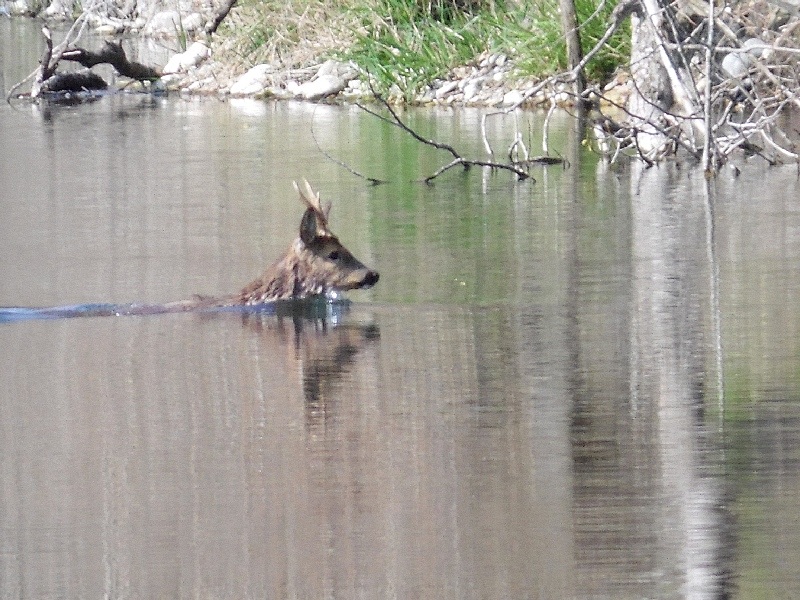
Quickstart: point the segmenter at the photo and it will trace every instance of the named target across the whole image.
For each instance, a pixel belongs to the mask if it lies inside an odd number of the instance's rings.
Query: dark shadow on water
[[[350,302],[336,302],[312,301],[308,302],[282,302],[274,304],[274,311],[243,311],[242,316],[243,325],[263,338],[277,338],[283,348],[292,348],[294,360],[300,365],[307,428],[311,431],[323,431],[329,419],[334,417],[337,401],[340,396],[336,387],[350,371],[360,352],[367,346],[380,339],[380,327],[374,323],[341,322],[350,310]]]

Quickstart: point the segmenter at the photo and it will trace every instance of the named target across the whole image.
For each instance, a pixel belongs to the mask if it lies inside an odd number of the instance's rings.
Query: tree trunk
[[[564,32],[566,43],[568,67],[571,72],[578,66],[583,58],[578,21],[574,0],[560,0],[561,25]],[[574,87],[574,91],[577,97],[581,99],[586,87],[586,82],[584,73],[581,68],[575,75]],[[583,104],[582,99],[579,103]]]
[[[633,88],[627,104],[627,110],[634,116],[633,123],[637,128],[637,137],[640,150],[646,155],[659,153],[671,136],[666,131],[676,123],[670,114],[680,117],[699,116],[701,109],[696,88],[680,54],[671,44],[679,44],[684,41],[674,39],[675,8],[665,0],[643,0],[640,5],[643,14],[634,13],[631,17],[632,30],[631,77]],[[705,137],[705,126],[696,119],[681,119],[682,125],[691,130],[684,132],[691,137],[698,136]],[[668,10],[672,13],[670,18],[666,17]]]

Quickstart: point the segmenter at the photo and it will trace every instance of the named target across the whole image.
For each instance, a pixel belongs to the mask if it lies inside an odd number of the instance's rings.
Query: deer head
[[[331,206],[329,202],[324,209],[318,196],[306,180],[300,187],[295,181],[294,186],[306,208],[300,223],[299,236],[291,245],[283,256],[265,271],[263,275],[244,288],[237,297],[237,304],[254,305],[282,299],[302,299],[319,295],[332,296],[347,290],[368,288],[376,284],[380,274],[368,268],[355,258],[339,241],[328,226],[328,216]]]

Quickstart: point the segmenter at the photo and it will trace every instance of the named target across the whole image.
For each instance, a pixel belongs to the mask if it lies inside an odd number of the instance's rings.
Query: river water
[[[0,324],[0,598],[786,598],[800,595],[800,198],[797,168],[748,163],[709,182],[691,165],[606,164],[582,146],[565,114],[550,123],[549,144],[569,165],[534,168],[535,182],[516,182],[508,173],[452,170],[429,186],[416,182],[450,160],[354,107],[125,95],[74,106],[2,104],[0,114],[0,306],[47,306],[94,302],[156,302],[235,291],[257,275],[294,239],[302,210],[290,182],[306,177],[333,203],[332,228],[355,255],[382,274],[375,289],[351,293],[351,310],[326,321],[236,314],[33,320]],[[418,131],[482,159],[478,110],[424,110],[403,113]],[[34,67],[39,51],[36,24],[0,19],[0,71],[5,91]],[[491,119],[489,135],[502,152],[513,136],[513,117]],[[543,114],[525,113],[517,122],[538,153]],[[324,156],[324,152],[364,174],[391,180],[372,187]]]

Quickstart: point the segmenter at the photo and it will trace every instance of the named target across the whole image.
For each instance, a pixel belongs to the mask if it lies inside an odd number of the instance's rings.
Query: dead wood
[[[89,68],[99,64],[110,64],[121,76],[140,81],[153,81],[158,79],[162,76],[159,70],[128,59],[121,43],[106,41],[100,52],[94,52],[78,47],[72,48],[63,52],[62,59],[79,63],[83,66]]]
[[[213,18],[206,24],[205,31],[207,35],[213,35],[224,20],[236,4],[238,0],[226,0],[218,9],[215,13]]]
[[[512,113],[542,89],[562,90],[565,84],[574,84],[586,66],[627,18],[632,21],[632,54],[628,68],[627,101],[595,86],[574,97],[577,105],[590,97],[593,105],[594,139],[592,147],[613,161],[626,154],[636,156],[649,165],[681,152],[702,163],[707,172],[714,173],[736,153],[746,156],[760,156],[771,164],[800,161],[796,138],[800,132],[783,129],[790,123],[789,112],[800,110],[800,74],[795,57],[800,53],[800,15],[787,15],[775,29],[753,21],[745,6],[719,12],[706,2],[699,4],[704,9],[687,16],[687,2],[664,0],[622,0],[611,14],[606,30],[599,42],[571,69],[548,78],[527,91],[519,102],[505,109],[484,114],[481,126],[486,152],[493,157],[494,151],[488,141],[486,121],[493,116]],[[510,147],[515,151],[522,147],[518,132]],[[725,67],[741,65],[735,75]]]
[[[42,89],[43,92],[56,93],[65,93],[104,90],[109,86],[99,75],[90,71],[82,72],[56,73],[44,82]]]
[[[63,76],[50,84],[46,83],[57,74],[58,65],[61,60],[76,62],[87,68],[100,64],[110,64],[121,76],[142,82],[158,80],[162,75],[160,69],[129,60],[121,44],[108,40],[98,53],[73,45],[82,35],[98,0],[89,0],[84,9],[72,25],[61,43],[54,48],[49,29],[45,26],[42,30],[46,44],[45,50],[38,68],[23,80],[11,87],[6,96],[6,101],[10,102],[17,90],[27,82],[32,81],[29,97],[36,98],[44,91],[72,91],[86,89],[98,89],[102,87],[95,75],[87,75],[85,80],[81,81],[81,76]],[[215,33],[218,28],[236,4],[238,0],[224,0],[206,25],[205,32],[209,36]]]
[[[512,162],[507,163],[465,158],[451,145],[423,137],[403,121],[388,101],[372,87],[372,92],[375,98],[385,109],[390,114],[389,118],[361,104],[356,104],[360,109],[377,118],[402,130],[421,143],[447,152],[453,157],[451,161],[440,168],[430,175],[421,180],[430,185],[435,178],[453,167],[460,166],[466,171],[473,166],[478,166],[510,171],[516,175],[519,180],[532,179],[529,173],[522,167],[526,165],[519,166]],[[369,178],[372,181],[380,181]]]

